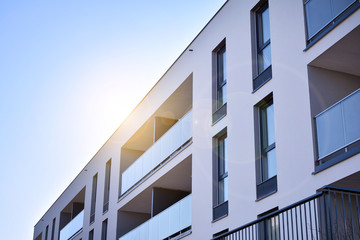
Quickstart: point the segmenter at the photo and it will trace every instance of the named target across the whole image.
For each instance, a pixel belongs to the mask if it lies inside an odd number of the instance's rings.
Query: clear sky
[[[34,225],[139,102],[222,5],[226,0],[110,0],[106,1],[76,0],[49,1],[45,0],[0,0],[0,159],[1,163],[0,182],[0,238],[12,240],[32,239]]]

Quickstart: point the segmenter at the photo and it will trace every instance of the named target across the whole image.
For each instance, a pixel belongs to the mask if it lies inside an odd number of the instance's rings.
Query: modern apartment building
[[[33,240],[137,240],[180,239],[188,240],[211,239],[360,239],[360,0],[228,0],[157,83],[43,216],[35,226]]]

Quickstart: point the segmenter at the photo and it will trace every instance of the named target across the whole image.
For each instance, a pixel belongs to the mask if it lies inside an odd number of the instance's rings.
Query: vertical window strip
[[[90,219],[90,223],[94,222],[95,218],[95,211],[96,203],[97,187],[97,182],[98,174],[96,174],[93,176],[92,189],[91,206]]]
[[[45,240],[48,240],[48,231],[49,225],[46,226],[45,235]]]
[[[103,208],[103,212],[106,212],[108,210],[109,206],[109,198],[110,186],[110,182],[111,164],[111,160],[110,160],[106,163],[105,178],[104,195],[104,201]]]
[[[260,121],[261,143],[261,173],[262,181],[265,181],[275,176],[276,176],[276,160],[275,147],[274,124],[274,112],[273,103],[272,99],[260,107]]]
[[[53,219],[52,227],[51,240],[54,240],[55,230],[55,228],[56,218]]]
[[[256,13],[256,24],[257,32],[256,30],[257,42],[257,69],[258,73],[256,74],[260,75],[263,72],[269,67],[271,66],[271,61],[270,38],[270,31],[269,16],[269,12],[268,3],[265,3]]]
[[[227,191],[228,187],[227,185],[228,179],[227,180],[228,174],[228,170],[227,149],[227,135],[225,134],[218,138],[218,151],[217,149],[218,157],[218,204],[220,204],[228,200],[228,195]]]
[[[108,219],[107,219],[103,221],[102,226],[102,231],[101,240],[107,240],[107,231],[108,223]]]
[[[224,105],[226,102],[226,49],[224,45],[217,53],[217,97],[217,105],[217,109]]]

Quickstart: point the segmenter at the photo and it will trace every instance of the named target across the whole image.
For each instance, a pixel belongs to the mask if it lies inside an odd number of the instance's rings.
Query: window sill
[[[257,197],[256,201],[259,201],[277,192],[277,176],[275,176],[263,182],[258,184],[257,187]]]
[[[360,8],[360,2],[356,1],[355,3],[342,13],[338,16],[334,18],[331,22],[324,26],[320,31],[307,41],[307,45],[303,52],[305,52],[318,42],[320,40],[337,26],[348,17],[358,9]]]
[[[224,104],[215,111],[212,115],[212,126],[213,126],[227,115],[227,103]]]
[[[253,92],[251,93],[254,93],[269,81],[272,79],[272,65],[270,65],[270,66],[257,76],[253,79]]]
[[[213,223],[227,216],[228,216],[228,201],[226,201],[213,207],[213,219],[212,223]]]
[[[323,163],[319,163],[319,165],[315,166],[315,170],[312,174],[314,175],[343,161],[359,153],[360,153],[360,140],[359,140],[355,142],[346,147],[345,147],[330,155],[322,159]]]
[[[220,217],[218,217],[218,218],[211,221],[211,223],[215,223],[227,217],[229,215],[227,214],[225,215],[224,215]]]

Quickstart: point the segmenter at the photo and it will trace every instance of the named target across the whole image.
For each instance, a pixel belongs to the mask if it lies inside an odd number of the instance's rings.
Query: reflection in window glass
[[[271,60],[270,39],[270,31],[269,10],[267,2],[266,4],[261,7],[256,13],[256,23],[257,29],[256,27],[257,49],[257,75],[259,75],[267,69],[271,64]]]
[[[217,53],[217,97],[216,101],[217,103],[216,105],[217,109],[219,108],[226,103],[226,50],[224,45]]]
[[[277,175],[276,166],[276,153],[275,148],[274,113],[274,109],[272,99],[260,108],[260,112],[261,144],[261,168],[262,182],[273,177]]]
[[[227,138],[226,134],[221,136],[218,139],[218,146],[217,150],[218,160],[218,204],[222,203],[228,200],[228,183],[227,185],[228,179],[227,180],[228,174],[228,169],[227,148]]]

